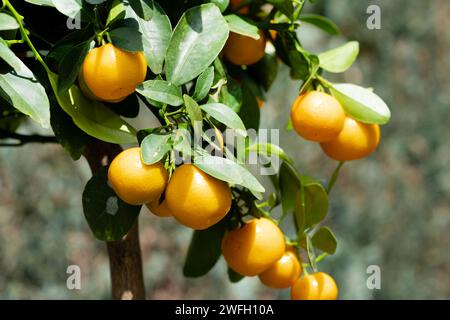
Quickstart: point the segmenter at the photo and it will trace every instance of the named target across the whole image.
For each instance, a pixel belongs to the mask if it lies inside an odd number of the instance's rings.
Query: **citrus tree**
[[[344,162],[360,159],[372,153],[380,142],[380,126],[389,122],[390,112],[386,104],[371,89],[348,83],[333,83],[325,79],[326,73],[344,73],[358,57],[359,43],[352,41],[320,54],[311,53],[301,45],[297,32],[305,24],[310,24],[333,36],[340,34],[338,27],[326,17],[303,13],[309,3],[304,0],[178,0],[31,0],[21,1],[3,0],[0,15],[0,55],[2,59],[0,77],[0,136],[3,146],[18,146],[31,142],[57,142],[76,160],[85,157],[93,173],[83,192],[83,211],[95,238],[106,242],[110,260],[113,298],[145,299],[137,219],[143,205],[159,217],[170,217],[194,231],[183,269],[185,277],[205,276],[223,254],[229,267],[227,277],[234,283],[245,277],[258,276],[263,284],[275,288],[291,288],[291,299],[337,299],[338,287],[331,276],[319,271],[318,264],[328,255],[335,254],[337,242],[332,230],[322,222],[328,213],[328,198]],[[319,143],[325,155],[337,161],[336,169],[328,181],[312,178],[320,173],[299,172],[288,153],[274,143],[258,139],[259,122],[265,98],[276,76],[280,63],[289,66],[291,79],[301,80],[298,97],[292,104],[290,121],[283,130],[293,130],[304,139]],[[15,131],[28,118],[53,131],[54,136],[24,135]],[[160,124],[137,127],[131,125],[131,118],[139,118],[144,108],[151,111]],[[279,160],[281,164],[273,171],[249,169],[251,155],[258,159],[259,168],[266,168]],[[263,186],[260,181],[261,172],[268,176],[272,186]],[[280,227],[281,222],[293,227],[291,232]],[[282,215],[272,214],[280,205]]]

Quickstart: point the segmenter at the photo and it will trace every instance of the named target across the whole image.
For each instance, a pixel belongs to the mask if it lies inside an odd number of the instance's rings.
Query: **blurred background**
[[[445,0],[356,1],[352,0],[328,1],[322,0],[306,6],[315,12],[328,16],[340,26],[345,37],[332,38],[305,24],[300,30],[300,36],[306,49],[317,53],[350,40],[358,40],[362,48],[356,64],[342,77],[326,76],[334,81],[345,81],[371,87],[390,104],[393,116],[391,122],[382,128],[382,141],[376,153],[366,159],[345,164],[330,198],[331,206],[327,223],[331,225],[338,238],[337,254],[327,258],[320,264],[320,269],[333,275],[340,287],[340,299],[450,299],[450,152],[449,148],[450,122],[450,2]],[[81,206],[81,193],[91,173],[84,159],[74,163],[60,146],[35,144],[17,148],[0,148],[0,299],[110,299],[109,268],[105,245],[93,237],[84,218]],[[147,297],[151,299],[287,299],[289,290],[273,290],[263,287],[257,278],[248,278],[236,284],[230,284],[226,276],[226,268],[223,258],[207,276],[197,279],[185,279],[182,274],[182,266],[192,232],[169,219],[156,218],[143,209],[139,218]],[[300,83],[290,80],[287,68],[280,66],[280,71],[262,109],[262,128],[286,128],[291,104],[297,94]],[[327,180],[336,165],[324,156],[318,145],[300,139],[295,133],[282,130],[280,144],[295,160],[300,171]],[[72,263],[81,267],[81,290],[69,291],[66,286],[66,267]],[[366,28],[367,7],[373,3],[381,7],[381,30],[370,30]],[[381,290],[368,290],[366,268],[375,264],[381,268]],[[19,130],[24,133],[37,132],[50,135],[27,123]]]

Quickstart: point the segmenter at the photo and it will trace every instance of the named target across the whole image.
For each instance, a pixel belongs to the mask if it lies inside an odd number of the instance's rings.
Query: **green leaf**
[[[179,21],[171,37],[166,56],[166,72],[167,80],[176,85],[180,85],[188,82],[196,77],[206,69],[214,60],[218,55],[224,46],[228,37],[229,32],[227,23],[216,5],[209,3],[189,9],[183,15]]]
[[[43,127],[50,128],[50,110],[49,101],[44,88],[36,79],[31,70],[9,49],[4,40],[0,38],[0,57],[12,68],[5,68],[0,71],[0,95],[10,104],[23,113],[29,116]]]
[[[141,210],[141,206],[134,206],[127,204],[120,199],[110,187],[107,180],[107,168],[104,167],[88,181],[83,193],[82,200],[84,213],[89,226],[97,239],[104,241],[116,241],[125,236],[134,224]]]
[[[263,186],[259,182],[248,170],[239,164],[225,158],[205,155],[194,158],[194,165],[201,169],[201,170],[218,179],[233,184],[240,185],[250,190],[257,192],[264,192],[265,190]]]
[[[121,20],[109,34],[112,42],[114,45],[126,51],[133,52],[143,51],[143,46],[142,35],[139,29],[139,24],[135,19],[131,18],[126,18],[128,19]]]
[[[278,178],[278,182],[280,191],[281,201],[283,213],[283,217],[293,213],[295,209],[296,203],[296,195],[301,186],[297,171],[292,165],[284,161],[283,161],[280,167]]]
[[[312,245],[316,248],[325,252],[329,254],[333,254],[336,252],[337,244],[337,240],[335,236],[331,230],[327,227],[322,227],[316,231],[312,237],[311,242],[312,240]]]
[[[208,94],[210,90],[213,83],[214,77],[214,67],[210,65],[198,78],[195,86],[195,90],[192,96],[193,100],[199,101],[203,100]]]
[[[60,62],[58,70],[59,71],[58,86],[58,91],[61,92],[68,90],[72,85],[75,81],[79,73],[79,71],[84,60],[84,59],[89,51],[91,42],[90,40],[75,46],[64,56]]]
[[[334,22],[327,18],[326,17],[314,14],[306,14],[301,16],[300,15],[299,19],[304,22],[311,24],[326,32],[331,35],[335,36],[340,34],[340,32],[339,28]]]
[[[153,0],[127,0],[134,11],[138,16],[146,21],[149,21],[153,16],[154,4]]]
[[[52,129],[58,141],[61,145],[70,155],[73,160],[79,160],[84,151],[85,147],[89,140],[89,136],[76,126],[73,121],[70,117],[57,103],[54,96],[51,96],[50,112],[51,116],[50,121]]]
[[[154,164],[159,161],[169,152],[171,148],[171,144],[169,144],[169,140],[172,136],[169,134],[162,134],[152,133],[147,136],[142,142],[141,146],[142,150],[142,158],[144,163],[148,165]]]
[[[197,137],[201,137],[202,124],[203,118],[202,112],[198,104],[189,96],[185,94],[183,97],[187,112],[191,121],[191,123],[194,129],[195,136]]]
[[[19,24],[17,22],[14,17],[9,14],[4,12],[0,12],[0,30],[15,30],[19,28]]]
[[[52,0],[53,4],[59,12],[71,18],[75,18],[79,13],[82,8],[82,0]]]
[[[255,25],[239,16],[234,14],[230,14],[230,15],[225,16],[225,20],[228,22],[229,30],[232,32],[246,36],[254,39],[257,40],[260,38],[259,30]]]
[[[227,271],[228,277],[231,283],[236,283],[240,281],[246,277],[238,273],[229,267],[228,267]]]
[[[125,18],[126,14],[125,6],[121,0],[114,0],[111,6],[111,8],[108,14],[106,22],[106,26],[110,26],[117,21]]]
[[[86,133],[96,138],[107,142],[119,144],[132,144],[137,142],[135,129],[100,102],[87,99],[75,84],[68,90],[56,95],[59,104],[65,112],[71,116],[75,124]],[[53,90],[56,91],[58,78],[56,74],[50,74],[49,77]]]
[[[227,84],[223,86],[220,92],[219,97],[219,101],[224,104],[231,108],[233,111],[238,112],[240,111],[242,104],[242,88],[237,84],[238,83],[231,78],[227,80]],[[241,119],[243,120],[244,124],[246,123],[245,114],[240,114]],[[253,124],[256,122],[250,119],[247,122],[246,127],[249,127],[248,123]],[[252,110],[254,106],[251,106]]]
[[[204,230],[198,230],[194,231],[183,268],[183,274],[187,277],[200,277],[208,273],[214,266],[220,257],[221,255],[221,245],[222,239],[225,233],[228,220],[228,216],[220,221],[220,222],[209,228]]]
[[[390,121],[391,114],[389,108],[383,100],[371,90],[352,84],[341,83],[343,84],[333,84],[330,89],[333,95],[341,104],[348,115],[359,121],[370,124],[385,124]]]
[[[257,152],[258,154],[270,157],[274,155],[286,162],[292,164],[293,160],[285,153],[283,149],[276,145],[271,143],[256,143],[251,145],[246,148],[247,152]]]
[[[292,0],[268,0],[267,2],[271,4],[272,4],[284,14],[288,17],[291,18],[294,10]]]
[[[328,195],[325,189],[321,183],[309,177],[303,176],[301,178],[301,183],[303,184],[304,196],[304,207],[305,227],[307,228],[315,225],[322,221],[326,216],[328,211],[329,203],[328,199]]]
[[[359,52],[359,43],[356,41],[351,41],[337,48],[324,52],[319,55],[320,67],[325,70],[330,72],[337,73],[345,72],[353,64],[357,57]]]
[[[172,32],[172,27],[168,17],[158,3],[154,2],[154,10],[152,18],[148,21],[138,18],[140,29],[142,33],[142,37],[144,52],[148,66],[154,74],[160,74],[162,71],[165,57]]]
[[[218,121],[226,125],[228,128],[236,130],[237,133],[243,136],[247,136],[246,129],[242,121],[238,115],[232,109],[225,105],[220,103],[211,103],[205,104],[200,106],[200,108],[212,117]]]
[[[35,5],[45,6],[54,7],[52,0],[26,0],[24,1]]]
[[[247,129],[253,129],[258,130],[260,122],[260,111],[255,90],[255,89],[251,87],[255,85],[253,81],[249,79],[244,79],[241,86],[242,92],[242,106],[239,111],[239,115]]]
[[[263,58],[256,63],[248,67],[252,74],[254,74],[257,81],[261,84],[265,91],[268,91],[275,80],[278,73],[278,68],[279,64],[277,60],[277,56],[275,52],[270,54],[266,53]]]
[[[311,266],[314,272],[317,272],[316,257],[314,249],[311,238],[307,235],[306,236],[306,246],[308,259]]]
[[[145,97],[151,100],[174,106],[180,106],[183,102],[182,93],[180,88],[166,81],[162,80],[147,80],[137,87],[137,91]]]

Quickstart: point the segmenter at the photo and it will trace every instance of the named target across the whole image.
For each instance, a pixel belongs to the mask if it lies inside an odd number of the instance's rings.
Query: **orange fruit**
[[[287,288],[291,286],[300,276],[302,269],[300,263],[295,254],[291,251],[287,250],[281,258],[272,265],[266,270],[259,275],[259,277],[262,283],[269,287],[276,288]]]
[[[231,206],[231,191],[228,184],[209,175],[192,164],[183,164],[175,170],[170,180],[165,193],[167,206],[177,221],[193,229],[200,230],[208,228],[220,221],[228,212]]]
[[[238,65],[251,65],[256,63],[264,57],[265,51],[266,40],[263,32],[260,30],[260,37],[258,40],[242,35],[236,33],[230,32],[229,37],[223,51],[226,58],[232,63]]]
[[[125,150],[115,157],[108,170],[108,179],[111,186],[119,198],[125,202],[132,205],[140,205],[148,203],[158,199],[164,190],[168,179],[168,174],[162,163],[157,163],[150,165],[144,164],[141,159],[141,149],[137,147]]]
[[[170,210],[167,206],[167,204],[165,200],[163,200],[160,204],[158,199],[147,204],[146,205],[150,212],[159,217],[169,217],[173,216],[172,212]]]
[[[267,218],[254,219],[245,223],[243,227],[228,232],[224,237],[222,243],[222,252],[225,259],[229,266],[235,271],[245,276],[254,276],[259,274],[266,270],[283,256],[285,249],[284,235],[277,225]]]
[[[90,92],[91,96],[99,100],[110,102],[119,102],[135,91],[136,87],[145,80],[147,69],[147,64],[143,52],[127,52],[109,43],[96,48],[89,52],[83,62],[79,77],[80,86],[89,98]]]
[[[373,152],[378,146],[380,139],[380,129],[378,125],[374,124],[365,124],[348,117],[345,120],[344,128],[336,138],[328,142],[320,144],[323,150],[330,158],[339,161],[347,161],[359,159],[367,156]]]
[[[332,96],[323,92],[316,91],[312,91],[308,93],[300,95],[294,102],[291,109],[291,118],[292,124],[295,130],[299,135],[308,140],[320,142],[324,142],[329,141],[338,136],[344,125],[345,117],[345,113],[339,102]]]
[[[325,273],[321,272],[317,272],[303,277],[299,279],[292,285],[291,290],[291,300],[336,300],[338,296],[338,289],[336,283],[333,278],[329,275]]]

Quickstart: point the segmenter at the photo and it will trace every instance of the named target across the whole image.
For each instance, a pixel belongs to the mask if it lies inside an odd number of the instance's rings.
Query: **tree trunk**
[[[138,223],[137,221],[129,232],[122,240],[110,242],[107,242],[107,249],[109,257],[110,267],[111,281],[112,299],[132,300],[145,299],[145,290],[143,277],[142,262],[139,238]],[[92,172],[94,174],[103,166],[109,164],[114,158],[122,150],[120,146],[95,140],[90,143],[86,148],[84,155],[88,162]]]

